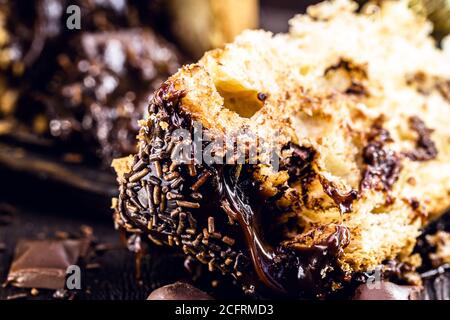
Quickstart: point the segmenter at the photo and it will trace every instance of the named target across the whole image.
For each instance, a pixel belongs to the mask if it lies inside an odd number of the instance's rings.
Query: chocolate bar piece
[[[189,284],[181,282],[175,282],[177,283],[170,284],[154,290],[148,297],[147,300],[211,300],[213,299],[210,295]]]
[[[17,287],[32,288],[55,289],[63,289],[65,285],[66,271],[69,266],[74,265],[78,262],[80,258],[86,255],[90,242],[86,239],[67,239],[65,240],[20,240],[16,246],[14,258],[7,278],[7,283]]]

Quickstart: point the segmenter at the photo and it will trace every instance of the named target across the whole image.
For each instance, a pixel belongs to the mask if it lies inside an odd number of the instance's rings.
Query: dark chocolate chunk
[[[352,211],[352,202],[357,199],[358,195],[357,191],[353,189],[345,193],[340,192],[333,182],[328,180],[321,176],[320,177],[320,181],[325,193],[331,198],[332,198],[335,203],[339,208],[341,213],[347,213]]]
[[[7,278],[7,282],[12,285],[18,287],[52,289],[60,289],[64,288],[65,284],[66,271],[69,266],[76,264],[80,257],[86,255],[89,240],[85,239],[68,239],[66,240],[20,240],[15,249],[15,255]]]
[[[349,60],[345,59],[341,59],[338,63],[326,69],[324,73],[325,77],[329,80],[332,85],[336,85],[336,89],[338,89],[342,92],[349,95],[362,96],[367,96],[369,92],[365,84],[367,80],[367,71],[364,65],[359,65]],[[342,78],[347,78],[348,82],[346,86],[342,87]],[[341,80],[334,83],[334,76]]]
[[[177,282],[172,284],[164,286],[155,290],[148,296],[147,300],[214,300],[211,296],[197,288],[189,284],[181,282]]]
[[[425,123],[417,116],[414,116],[409,119],[411,129],[417,133],[418,137],[416,143],[416,149],[411,151],[403,152],[407,157],[414,161],[425,161],[435,159],[438,153],[437,147],[434,142],[431,138],[431,134],[433,130],[426,127]]]
[[[317,152],[311,148],[301,147],[295,144],[291,143],[287,146],[286,150],[288,150],[293,153],[290,157],[282,158],[281,167],[282,170],[287,170],[291,181],[294,180],[298,180],[303,181],[308,174],[312,172],[311,164]]]

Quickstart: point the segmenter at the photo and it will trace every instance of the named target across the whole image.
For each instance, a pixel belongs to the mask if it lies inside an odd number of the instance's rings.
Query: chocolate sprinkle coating
[[[208,203],[204,201],[204,190],[214,189],[213,168],[208,168],[202,165],[195,165],[194,171],[191,166],[185,164],[175,165],[171,159],[169,149],[177,149],[183,142],[173,135],[173,131],[179,128],[192,128],[191,121],[187,115],[182,114],[178,108],[183,93],[175,90],[171,85],[165,84],[157,92],[149,109],[155,117],[151,125],[144,129],[149,131],[150,140],[147,145],[141,147],[135,158],[132,170],[125,177],[124,181],[120,181],[119,212],[122,218],[120,222],[124,225],[129,223],[152,235],[152,239],[156,239],[164,244],[179,246],[187,254],[208,265],[210,270],[218,270],[224,273],[242,272],[236,263],[236,257],[241,253],[234,248],[234,235],[226,230],[230,228],[227,217],[223,214],[221,224],[227,228],[221,233],[214,228],[214,217],[210,214],[220,214],[208,209],[219,210],[218,206],[214,207],[210,197]],[[140,195],[142,206],[136,206],[133,200],[135,195]],[[169,126],[167,130],[161,130],[160,122],[165,122]],[[130,188],[129,182],[141,182]],[[203,225],[201,221],[209,221]],[[199,218],[205,216],[204,220]]]

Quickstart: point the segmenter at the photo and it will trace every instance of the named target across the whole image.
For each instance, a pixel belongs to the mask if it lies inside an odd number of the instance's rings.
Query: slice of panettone
[[[252,291],[265,287],[279,293],[305,297],[322,297],[342,287],[357,275],[365,273],[390,260],[406,263],[416,260],[409,257],[422,226],[444,212],[450,205],[450,130],[448,124],[450,112],[450,52],[439,49],[429,36],[431,25],[408,9],[406,1],[384,1],[381,6],[369,5],[357,13],[355,3],[343,0],[322,3],[308,9],[307,15],[300,15],[291,20],[290,33],[276,35],[262,31],[245,31],[232,44],[206,53],[198,63],[183,67],[158,90],[149,108],[150,118],[141,121],[137,155],[113,163],[118,173],[120,195],[116,207],[115,222],[124,229],[145,235],[158,244],[178,247],[212,269],[232,274]]]

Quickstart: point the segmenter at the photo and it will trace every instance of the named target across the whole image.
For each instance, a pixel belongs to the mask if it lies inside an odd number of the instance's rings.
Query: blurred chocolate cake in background
[[[148,103],[149,96],[161,81],[177,70],[180,65],[180,56],[175,47],[154,32],[160,23],[161,1],[103,1],[91,0],[65,1],[45,0],[35,1],[32,6],[28,1],[4,1],[0,2],[0,66],[2,70],[0,81],[0,109],[1,133],[24,137],[44,139],[56,149],[83,154],[80,158],[88,158],[95,163],[101,162],[107,166],[113,156],[123,155],[133,151],[132,145],[137,131],[137,120],[143,116],[144,105]],[[80,10],[80,29],[70,29],[65,25],[71,12],[67,9],[69,5],[77,5]]]
[[[88,141],[101,158],[108,162],[115,156],[133,152],[138,125],[137,121],[141,118],[154,90],[158,87],[164,78],[177,71],[179,64],[177,55],[173,46],[159,38],[150,29],[130,29],[113,32],[93,33],[83,33],[72,40],[67,51],[57,57],[59,69],[51,81],[49,90],[51,94],[42,101],[50,118],[49,131],[52,136],[66,140],[77,137],[84,141]]]

